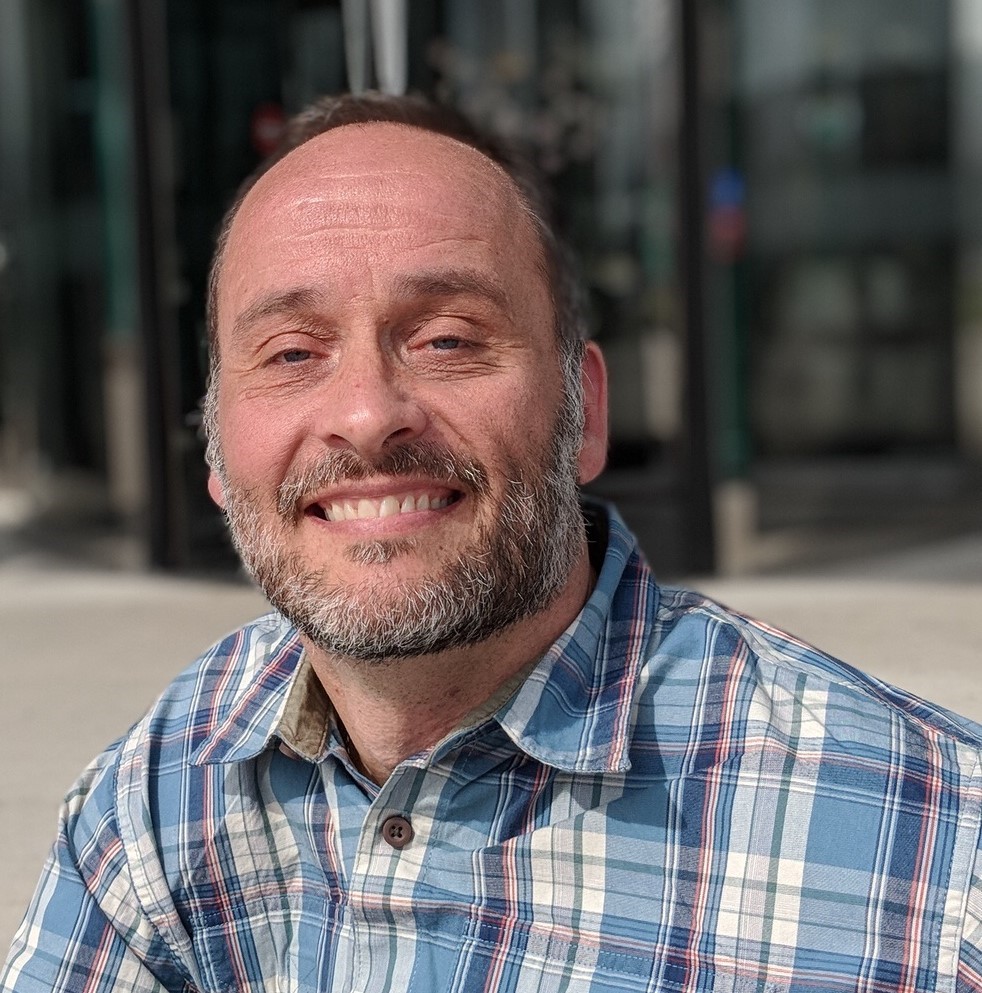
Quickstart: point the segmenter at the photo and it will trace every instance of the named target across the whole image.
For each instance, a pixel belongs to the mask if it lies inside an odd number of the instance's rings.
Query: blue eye
[[[440,350],[452,350],[461,346],[461,340],[454,338],[449,337],[436,339],[431,343],[433,348]]]
[[[295,363],[304,361],[310,358],[311,354],[308,350],[294,349],[282,353],[281,358],[284,363]]]

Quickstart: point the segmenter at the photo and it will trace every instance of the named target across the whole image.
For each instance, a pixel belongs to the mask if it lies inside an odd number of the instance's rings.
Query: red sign
[[[253,147],[260,156],[265,157],[271,154],[276,148],[284,132],[286,118],[282,107],[278,104],[271,102],[262,102],[256,106],[252,114],[250,122],[250,140]]]

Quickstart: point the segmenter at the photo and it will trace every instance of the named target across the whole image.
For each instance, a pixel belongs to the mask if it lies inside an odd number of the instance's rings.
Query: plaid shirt
[[[788,637],[691,593],[657,587],[623,523],[611,515],[605,559],[596,590],[580,615],[512,694],[431,749],[402,763],[380,788],[353,770],[294,630],[273,614],[233,634],[186,671],[136,727],[95,762],[65,801],[61,833],[9,960],[2,989],[24,991],[360,991],[536,991],[848,991],[982,990],[981,727],[874,680]]]

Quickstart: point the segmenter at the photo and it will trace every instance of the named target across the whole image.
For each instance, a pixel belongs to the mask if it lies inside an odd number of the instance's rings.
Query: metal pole
[[[682,439],[683,511],[686,533],[688,568],[694,572],[711,572],[715,566],[707,392],[706,330],[703,304],[704,244],[703,164],[700,123],[702,112],[699,63],[699,18],[700,0],[679,0],[680,109],[681,117],[679,132],[680,246],[681,291],[683,300],[686,377],[684,402],[685,426]]]
[[[173,223],[170,200],[170,117],[166,57],[166,7],[157,0],[126,0],[133,100],[135,198],[137,207],[137,265],[139,289],[139,315],[146,381],[146,421],[149,484],[148,517],[149,558],[153,566],[174,568],[186,561],[186,526],[179,440],[181,416],[178,386],[177,330],[168,290],[174,286]]]
[[[363,92],[370,87],[370,41],[368,0],[342,0],[342,18],[346,64],[349,89],[356,94]]]
[[[408,81],[408,8],[405,0],[372,0],[371,9],[376,76],[381,90],[386,93],[401,94],[406,92]]]

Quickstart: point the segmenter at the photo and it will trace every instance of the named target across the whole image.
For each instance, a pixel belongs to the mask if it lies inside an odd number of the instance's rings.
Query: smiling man
[[[383,782],[400,761],[432,745],[509,678],[543,653],[585,604],[592,582],[577,485],[599,474],[606,449],[605,372],[596,345],[582,343],[578,328],[557,330],[545,253],[527,203],[508,174],[480,151],[443,134],[386,122],[330,130],[308,140],[259,178],[234,214],[224,242],[213,304],[217,364],[209,400],[213,497],[226,509],[233,538],[244,562],[275,606],[304,633],[309,661],[331,701],[352,757],[377,782]]]
[[[423,100],[370,96],[322,101],[294,121],[282,151],[248,183],[226,220],[214,262],[210,304],[212,374],[206,407],[212,496],[225,510],[241,558],[276,610],[233,634],[190,666],[134,729],[95,761],[66,800],[59,839],[9,959],[2,989],[24,991],[514,991],[982,991],[982,728],[875,681],[801,643],[689,592],[659,587],[614,508],[578,501],[578,486],[600,473],[606,450],[606,372],[597,346],[584,340],[572,283],[534,179],[506,149]]]

